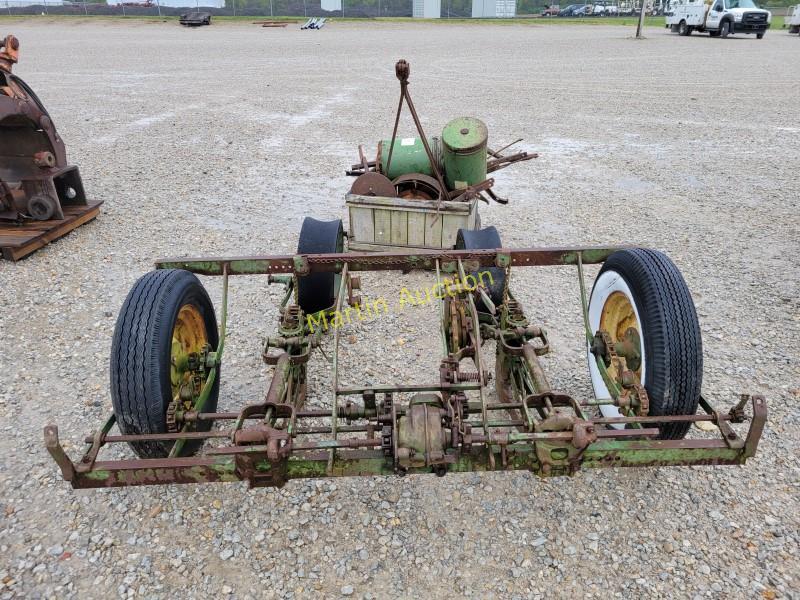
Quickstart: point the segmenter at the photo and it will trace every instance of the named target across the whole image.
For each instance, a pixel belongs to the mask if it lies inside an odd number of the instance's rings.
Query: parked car
[[[555,4],[553,5],[549,5],[544,8],[541,13],[541,17],[549,17],[556,16],[560,15],[561,10],[559,5]]]
[[[608,4],[604,2],[599,2],[592,5],[590,15],[593,16],[619,16],[619,7],[614,4]]]
[[[195,10],[180,15],[179,23],[182,25],[190,27],[210,25],[212,16],[211,13],[204,11],[199,11]]]
[[[571,16],[574,9],[583,5],[577,4],[571,4],[560,10],[557,16],[562,17],[567,17]]]

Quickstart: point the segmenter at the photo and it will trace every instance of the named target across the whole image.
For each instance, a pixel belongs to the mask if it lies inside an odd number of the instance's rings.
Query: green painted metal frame
[[[388,457],[375,428],[382,423],[394,427],[410,408],[394,406],[389,416],[374,405],[374,396],[435,391],[445,396],[477,390],[480,401],[464,404],[464,423],[474,425],[469,442],[454,450],[444,471],[427,466],[401,468],[401,472],[415,473],[529,469],[543,476],[572,475],[580,468],[742,464],[755,454],[768,414],[763,396],[743,396],[727,414],[719,412],[701,398],[704,415],[666,417],[628,416],[615,419],[587,417],[584,409],[613,399],[578,401],[551,390],[537,357],[538,350],[528,339],[545,336],[538,328],[511,326],[509,307],[515,303],[506,284],[499,319],[478,311],[475,296],[467,294],[460,299],[474,324],[482,324],[470,330],[471,342],[480,349],[486,336],[497,340],[497,360],[507,376],[511,395],[492,404],[486,397],[486,381],[339,387],[338,347],[339,331],[334,332],[332,404],[330,410],[302,410],[305,393],[305,362],[285,352],[278,361],[271,385],[261,413],[203,413],[202,397],[193,411],[183,414],[183,429],[176,433],[130,436],[110,434],[115,422],[113,415],[87,441],[87,449],[81,461],[73,463],[60,444],[57,427],[49,424],[44,431],[46,447],[73,488],[247,480],[252,485],[281,485],[288,479],[330,476],[381,475],[399,472],[396,457]],[[512,266],[577,265],[587,342],[591,340],[582,265],[603,262],[614,248],[548,248],[544,249],[468,251],[426,251],[413,254],[394,253],[171,260],[158,261],[157,268],[182,268],[201,274],[223,276],[222,328],[210,376],[215,376],[224,349],[228,308],[228,277],[236,274],[270,274],[270,282],[288,286],[280,310],[286,310],[298,278],[310,272],[335,271],[341,275],[335,309],[342,309],[349,273],[358,271],[423,269],[435,271],[438,284],[444,272],[465,279],[467,273],[489,265],[508,269],[506,283]],[[272,479],[277,463],[263,458],[269,454],[268,434],[264,443],[238,444],[234,441],[253,421],[273,425],[270,400],[294,405],[284,428],[294,443],[282,463],[281,473]],[[174,453],[164,459],[97,460],[102,447],[111,443],[145,440],[176,440]],[[721,435],[714,439],[658,440],[656,424],[672,421],[711,422]],[[551,407],[557,398],[574,410],[576,427],[572,430],[542,430],[543,417],[559,412],[538,406],[538,418],[529,402],[539,396]],[[209,448],[197,457],[179,457],[182,445],[189,439],[229,439],[233,444]],[[234,420],[232,431],[193,432],[192,422]],[[750,427],[742,438],[729,425],[744,421],[744,407],[749,402],[752,413]],[[305,332],[291,343],[317,347],[319,334],[313,339]],[[339,396],[363,396],[364,406],[339,403]],[[592,433],[589,442],[577,444],[579,426]],[[305,427],[300,423],[306,419],[328,420],[328,425]],[[242,472],[240,458],[253,456],[252,471]],[[314,433],[329,434],[330,439],[299,441]],[[484,371],[480,350],[473,359],[480,374]],[[445,354],[451,351],[443,325],[442,338]],[[628,429],[603,429],[612,423],[625,423]],[[497,411],[513,415],[510,419],[494,418]],[[511,337],[521,342],[516,348],[506,344]],[[363,422],[367,425],[342,425],[342,421]],[[349,434],[366,434],[366,438],[351,438]]]

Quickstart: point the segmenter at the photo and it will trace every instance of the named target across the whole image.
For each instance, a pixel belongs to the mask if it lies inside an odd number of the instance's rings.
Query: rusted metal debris
[[[551,387],[540,358],[551,350],[546,330],[530,322],[508,285],[511,269],[546,265],[576,266],[585,311],[582,265],[603,263],[616,248],[545,248],[274,256],[166,260],[157,262],[156,269],[178,269],[223,277],[222,333],[217,346],[188,361],[190,368],[206,374],[220,365],[225,338],[229,276],[269,274],[269,283],[286,286],[277,333],[267,338],[262,358],[275,369],[264,398],[233,412],[204,412],[183,404],[173,411],[174,432],[114,435],[115,415],[85,440],[88,449],[78,462],[72,462],[62,447],[55,425],[44,429],[46,447],[73,488],[246,480],[252,486],[279,486],[294,478],[419,473],[444,474],[478,470],[530,470],[543,476],[572,475],[582,468],[742,464],[755,454],[768,412],[764,397],[743,395],[729,412],[717,411],[701,396],[702,414],[650,415],[646,393],[629,381],[629,370],[637,368],[637,339],[631,334],[614,344],[603,330],[586,338],[599,364],[610,365],[604,376],[624,393],[606,400],[584,399]],[[338,361],[340,329],[331,324],[333,366],[329,408],[305,409],[310,355],[323,347],[321,321],[329,324],[339,315],[366,308],[355,271],[428,271],[441,300],[441,361],[437,376],[420,383],[364,383],[350,387],[340,383]],[[118,460],[101,460],[101,449],[114,443],[166,441],[182,444],[200,439],[205,444],[198,455]],[[295,291],[305,277],[332,272],[340,276],[335,303],[329,310],[307,316],[295,302]],[[718,436],[693,439],[658,439],[660,428],[668,423],[711,423]],[[500,298],[475,273],[484,268],[506,273]],[[623,417],[594,416],[592,409],[603,403],[620,407]],[[485,354],[494,345],[496,372],[487,371]],[[750,418],[750,426],[742,435],[731,426]],[[201,426],[211,422],[230,425],[209,431]],[[489,398],[491,379],[498,396]]]
[[[30,87],[11,71],[19,58],[19,40],[11,34],[0,41],[0,220],[22,223],[27,220],[64,220],[64,206],[86,206],[87,202],[81,178],[77,167],[68,163],[64,144],[44,106]]]
[[[440,137],[427,137],[409,91],[410,63],[401,59],[395,64],[395,73],[400,83],[400,97],[391,137],[378,143],[377,158],[369,162],[365,157],[363,147],[359,146],[359,162],[346,171],[347,175],[357,177],[352,189],[366,188],[374,173],[383,174],[395,184],[395,193],[385,197],[400,197],[406,199],[468,201],[477,196],[487,202],[491,199],[501,203],[507,203],[506,199],[496,196],[491,189],[495,181],[485,175],[515,163],[538,158],[538,153],[520,152],[504,156],[502,152],[523,140],[519,139],[496,151],[486,146],[487,130],[480,120],[467,117],[450,121]],[[414,138],[397,138],[399,123],[404,104],[408,108],[418,135]],[[475,140],[475,146],[461,145],[457,136],[448,139],[448,130],[462,134],[465,140]],[[483,129],[483,134],[475,137],[472,128]]]
[[[18,260],[66,234],[97,216],[101,202],[91,202],[87,200],[78,167],[68,164],[64,143],[44,106],[30,87],[11,71],[19,59],[20,42],[15,36],[9,35],[0,39],[0,247],[4,260]]]

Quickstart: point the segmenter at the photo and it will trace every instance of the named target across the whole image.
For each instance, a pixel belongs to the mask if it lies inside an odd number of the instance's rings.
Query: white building
[[[413,0],[412,9],[412,16],[415,18],[437,19],[441,17],[441,0]]]
[[[472,0],[472,18],[513,18],[516,14],[516,0]]]

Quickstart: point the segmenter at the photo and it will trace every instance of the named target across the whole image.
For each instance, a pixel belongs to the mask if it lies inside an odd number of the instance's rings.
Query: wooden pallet
[[[2,251],[2,257],[7,260],[18,261],[53,241],[62,237],[79,226],[92,220],[98,215],[102,201],[82,206],[67,206],[63,208],[65,217],[63,220],[29,221],[21,225],[0,222],[0,247]]]

